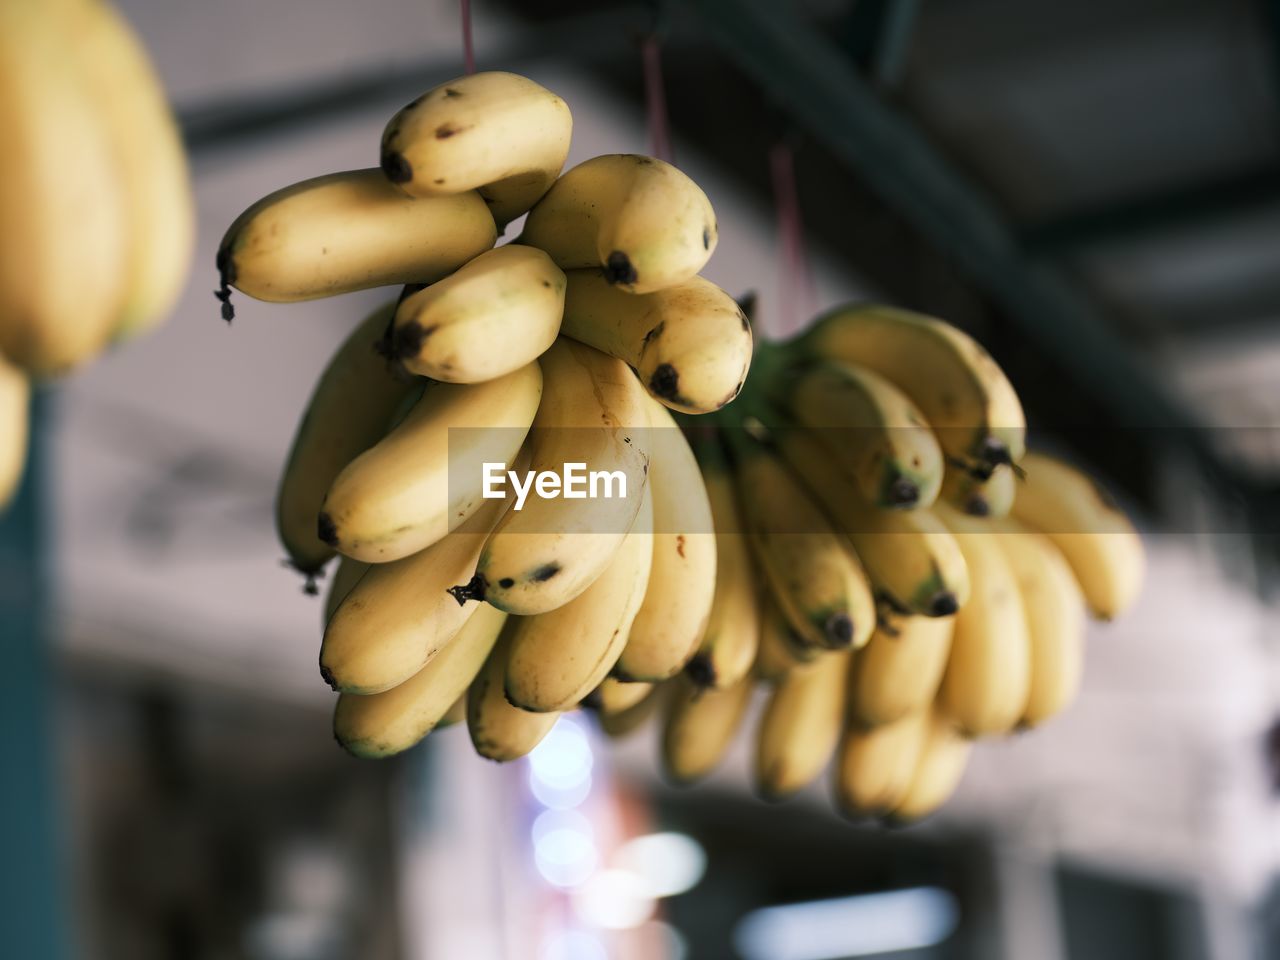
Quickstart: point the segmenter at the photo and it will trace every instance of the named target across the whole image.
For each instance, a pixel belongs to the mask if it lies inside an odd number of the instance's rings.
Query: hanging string
[[[652,156],[670,163],[674,160],[670,137],[670,131],[661,61],[661,50],[657,28],[643,39],[641,49],[646,111]]]
[[[460,0],[460,11],[464,60],[464,69],[466,74],[470,75],[476,73],[476,67],[472,35],[471,0]]]
[[[770,149],[769,161],[776,212],[781,264],[779,321],[776,332],[781,337],[787,337],[799,331],[816,306],[816,293],[807,255],[794,166],[794,152],[789,142],[783,138]]]

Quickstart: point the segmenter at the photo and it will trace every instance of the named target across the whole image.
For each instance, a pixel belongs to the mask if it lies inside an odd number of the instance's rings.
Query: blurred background
[[[657,30],[678,162],[712,197],[722,237],[706,275],[731,292],[758,292],[762,332],[776,336],[840,300],[871,297],[938,314],[980,337],[1021,392],[1035,439],[1087,463],[1130,509],[1145,534],[1150,566],[1144,597],[1121,623],[1091,626],[1085,687],[1078,705],[1042,730],[979,749],[956,799],[928,823],[900,831],[841,822],[821,789],[774,807],[750,795],[745,742],[707,785],[675,791],[658,775],[653,727],[618,745],[603,740],[589,715],[566,718],[530,759],[503,768],[474,758],[464,729],[443,730],[400,759],[373,764],[348,758],[329,737],[332,697],[317,674],[320,604],[282,564],[270,517],[276,479],[299,413],[322,364],[378,292],[285,306],[239,299],[232,327],[219,320],[213,254],[225,227],[248,203],[290,181],[376,162],[381,127],[405,101],[462,71],[458,4],[450,0],[222,0],[218,3],[118,0],[150,49],[182,119],[194,170],[200,227],[195,274],[171,323],[40,398],[35,457],[20,501],[0,523],[0,625],[6,648],[3,777],[8,838],[0,918],[32,949],[9,957],[431,960],[658,958],[809,960],[892,955],[917,960],[1263,960],[1280,956],[1280,610],[1275,597],[1280,469],[1280,9],[1272,0],[688,0],[660,5],[589,0],[483,0],[472,5],[478,66],[525,73],[567,99],[575,118],[572,164],[599,153],[648,151],[639,40]],[[792,148],[812,284],[784,262],[768,156],[779,142]]]

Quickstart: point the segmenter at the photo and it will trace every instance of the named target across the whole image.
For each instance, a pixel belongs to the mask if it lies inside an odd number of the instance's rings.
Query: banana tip
[[[331,547],[336,547],[338,543],[337,529],[331,517],[326,512],[322,512],[318,515],[317,522],[317,536],[324,543]]]
[[[467,583],[454,586],[447,589],[448,593],[455,599],[460,606],[471,600],[484,601],[485,597],[487,584],[485,579],[481,574],[476,574]]]
[[[959,609],[959,604],[954,594],[949,591],[944,591],[935,595],[931,600],[928,607],[930,617],[943,617],[955,614]]]
[[[716,683],[717,675],[714,665],[709,657],[703,654],[693,656],[684,669],[689,679],[699,688],[704,689],[712,687]]]
[[[380,160],[380,165],[384,174],[389,181],[396,184],[408,183],[413,177],[413,168],[402,154],[393,150],[383,150]]]
[[[898,507],[909,507],[918,503],[920,496],[919,489],[915,482],[904,476],[897,476],[888,487],[888,499],[891,506]]]
[[[329,687],[336,692],[339,688],[335,677],[331,669],[326,665],[322,663],[320,666],[320,673],[322,678]]]
[[[605,264],[605,277],[612,284],[632,285],[637,282],[638,276],[634,266],[625,252],[615,250],[608,255]]]
[[[834,647],[839,648],[847,647],[854,640],[855,626],[851,617],[845,613],[839,613],[829,616],[823,626],[823,632]]]

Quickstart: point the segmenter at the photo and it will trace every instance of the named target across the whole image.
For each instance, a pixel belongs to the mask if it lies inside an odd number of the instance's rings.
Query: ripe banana
[[[767,799],[781,799],[802,789],[818,777],[830,759],[839,739],[844,715],[850,650],[824,655],[812,663],[790,671],[773,690],[760,720],[755,761],[755,778],[758,792]]]
[[[587,589],[608,565],[635,520],[647,485],[645,476],[649,463],[646,397],[624,364],[591,348],[562,338],[540,359],[546,387],[530,440],[531,470],[561,473],[568,463],[585,463],[587,471],[619,472],[626,478],[625,488],[614,487],[614,497],[598,496],[579,500],[531,496],[520,511],[507,512],[481,554],[476,583],[480,598],[519,616],[543,613],[565,605]]]
[[[539,249],[509,244],[480,254],[448,277],[407,296],[397,308],[383,351],[409,371],[444,382],[471,383],[493,379],[534,361],[552,345],[560,328],[566,284],[563,272]]]
[[[1062,711],[1074,700],[1079,689],[1083,667],[1085,632],[1085,612],[1083,596],[1070,567],[1060,551],[1043,535],[1030,531],[1013,521],[1007,521],[1000,526],[999,544],[1011,566],[1020,589],[1030,638],[1031,662],[1030,692],[1021,719],[1021,727],[1034,727]]]
[[[855,364],[829,361],[816,363],[787,376],[784,395],[778,399],[802,427],[810,428],[833,461],[856,483],[858,491],[867,502],[879,508],[910,509],[929,506],[936,498],[942,484],[944,461],[938,442],[919,410],[896,386],[872,371]]]
[[[75,58],[85,72],[85,88],[103,125],[113,156],[125,204],[128,232],[119,238],[126,252],[124,298],[114,331],[116,338],[130,337],[152,326],[168,313],[186,282],[194,241],[194,205],[182,139],[146,50],[126,20],[107,0],[77,0],[70,38]]]
[[[705,633],[715,593],[717,560],[715,529],[710,502],[697,462],[681,430],[662,406],[651,400],[647,404],[649,414],[651,455],[648,485],[652,493],[654,518],[653,557],[646,593],[624,649],[613,671],[616,677],[638,681],[664,681],[681,671],[694,653]]]
[[[716,439],[703,437],[697,442],[696,451],[702,472],[715,532],[716,565],[714,591],[706,628],[695,653],[686,666],[686,675],[697,687],[721,690],[738,685],[749,673],[757,652],[760,629],[760,609],[749,546],[742,527],[732,476]]]
[[[977,476],[951,463],[946,469],[940,498],[965,513],[976,517],[1003,518],[1011,511],[1016,494],[1018,481],[1011,465],[999,465],[987,477]]]
[[[850,717],[863,727],[877,727],[895,722],[909,715],[926,710],[937,694],[948,662],[955,619],[909,616],[889,618],[878,627],[870,642],[855,658],[850,679]]]
[[[733,298],[711,282],[698,276],[656,292],[639,295],[625,292],[611,283],[600,269],[569,270],[563,328],[565,334],[624,361],[634,369],[651,394],[672,409],[694,414],[717,410],[733,400],[742,388],[753,355],[750,323]]]
[[[322,504],[317,527],[320,539],[349,557],[374,563],[387,562],[411,555],[442,539],[451,528],[483,505],[482,463],[511,464],[528,434],[542,395],[542,373],[534,362],[500,378],[472,385],[430,383],[407,417],[383,439],[348,464],[333,481]]]
[[[811,663],[825,653],[822,649],[809,646],[799,639],[779,608],[776,600],[766,592],[762,605],[759,645],[751,673],[755,678],[766,683],[777,683],[784,679],[794,668]]]
[[[348,558],[342,556],[336,568],[326,597],[321,628],[326,627],[339,606],[372,565]]]
[[[852,818],[885,816],[902,804],[915,777],[930,722],[930,712],[927,703],[925,709],[871,729],[848,726],[844,732],[835,763],[834,781],[837,806],[845,815]]]
[[[942,503],[935,508],[954,535],[971,574],[971,595],[956,615],[950,655],[938,696],[938,708],[969,737],[1007,734],[1015,728],[1024,713],[1030,688],[1031,641],[1018,583],[998,541],[1001,536],[988,524],[965,515]]]
[[[636,523],[603,573],[581,594],[563,606],[546,613],[520,618],[513,630],[505,683],[505,695],[513,705],[536,712],[561,711],[574,708],[607,677],[625,646],[633,622],[644,596],[652,558],[652,498],[646,491]]]
[[[483,603],[454,639],[432,661],[403,683],[384,692],[364,696],[344,693],[339,696],[334,715],[334,734],[339,743],[353,755],[365,758],[382,758],[401,752],[416,744],[445,718],[482,668],[508,615]]]
[[[585,702],[601,716],[615,716],[631,709],[649,697],[655,688],[655,684],[642,682],[623,682],[613,678],[606,678],[589,696]]]
[[[682,677],[671,681],[672,689],[668,697],[664,719],[661,754],[664,770],[669,778],[678,783],[690,783],[708,774],[722,759],[740,725],[749,703],[754,685],[748,678],[724,689],[699,687]]]
[[[618,154],[595,157],[566,171],[529,213],[520,241],[544,249],[562,269],[603,267],[606,279],[628,293],[643,294],[678,285],[698,274],[713,253],[719,236],[715,214],[705,194],[688,176],[664,161],[640,155]]]
[[[434,730],[441,730],[465,722],[466,718],[466,694],[464,693],[454,703],[437,723]]]
[[[15,1],[0,3],[0,129],[4,129],[4,149],[0,151],[0,234],[7,238],[0,262],[0,353],[33,377],[61,374],[100,352],[118,320],[127,278],[127,218],[124,195],[105,126],[86,87],[88,79],[76,53],[66,45],[83,13],[77,0]]]
[[[385,361],[375,355],[374,346],[391,320],[393,305],[388,303],[371,313],[334,354],[313,391],[297,429],[276,496],[276,520],[278,535],[294,568],[311,577],[334,555],[334,549],[317,536],[317,518],[326,493],[344,467],[383,437],[393,412],[412,391],[408,382],[391,374]]]
[[[504,690],[513,633],[520,618],[509,617],[499,638],[482,669],[470,686],[467,695],[466,719],[472,744],[479,755],[488,759],[503,762],[510,761],[526,755],[544,738],[559,718],[559,712],[535,713],[520,709],[507,701]]]
[[[474,192],[422,199],[409,198],[374,168],[325,175],[283,188],[254,203],[233,222],[222,239],[215,262],[224,287],[219,296],[227,308],[228,284],[256,299],[273,302],[292,302],[318,298],[379,286],[437,281],[494,245],[497,229],[481,197]]]
[[[20,486],[25,469],[29,432],[30,384],[25,374],[0,356],[0,512],[4,509],[16,494]]]
[[[965,771],[972,749],[972,743],[958,732],[940,712],[935,710],[930,713],[917,767],[904,796],[888,817],[892,822],[907,823],[919,820],[935,812],[953,795]]]
[[[940,320],[909,311],[878,305],[849,305],[830,311],[789,346],[794,355],[824,357],[860,364],[891,381],[916,404],[936,434],[943,451],[962,465],[983,470],[1002,464],[1019,462],[1025,449],[1025,420],[1021,405],[1007,377],[982,346],[965,333]]]
[[[626,686],[640,686],[648,688],[645,697],[624,710],[612,713],[601,711],[598,716],[601,728],[606,735],[615,739],[625,737],[644,726],[659,708],[669,692],[669,688],[677,686],[678,680],[660,685],[630,684]]]
[[[970,576],[959,548],[943,523],[927,509],[906,511],[877,509],[861,498],[852,487],[852,482],[834,468],[828,457],[809,432],[802,429],[783,427],[773,432],[780,452],[813,493],[838,530],[847,537],[871,581],[877,597],[896,611],[929,617],[948,616],[967,600],[970,590]]]
[[[875,624],[875,605],[865,573],[845,538],[840,535],[790,470],[765,443],[749,436],[745,430],[732,428],[726,431],[733,448],[736,472],[736,489],[743,507],[744,521],[755,558],[789,622],[807,644],[832,649],[855,648],[867,643]]]
[[[1026,474],[1013,507],[1013,516],[1025,525],[1048,535],[1070,564],[1093,615],[1106,621],[1117,617],[1134,602],[1141,588],[1145,565],[1141,539],[1130,522],[1107,493],[1088,476],[1068,464],[1047,455],[1029,452],[1023,461]]]
[[[457,78],[432,89],[395,114],[382,135],[381,166],[385,176],[411,196],[428,197],[475,189],[484,198],[494,219],[501,227],[528,211],[548,190],[562,170],[570,146],[572,119],[564,100],[525,77],[502,72],[485,72]]]

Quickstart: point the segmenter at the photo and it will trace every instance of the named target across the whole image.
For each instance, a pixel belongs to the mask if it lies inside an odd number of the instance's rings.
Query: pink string
[[[779,321],[776,332],[782,337],[787,337],[799,331],[816,305],[816,293],[805,247],[803,225],[799,204],[793,151],[786,142],[780,141],[770,149],[769,160],[777,217],[778,237],[781,257],[780,300]]]
[[[668,114],[662,73],[660,45],[656,36],[650,33],[643,41],[641,47],[646,110],[652,154],[657,158],[669,162],[673,162]]]
[[[469,0],[460,0],[460,8],[464,61],[464,70],[467,75],[476,73],[476,67],[472,35],[471,5]]]

